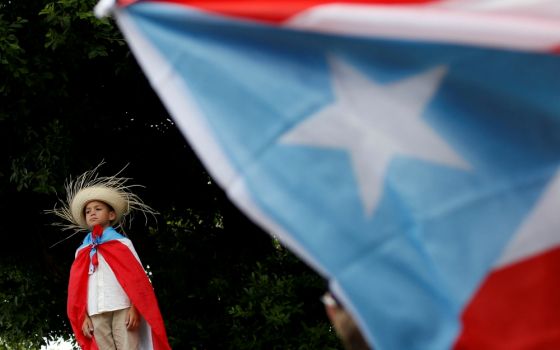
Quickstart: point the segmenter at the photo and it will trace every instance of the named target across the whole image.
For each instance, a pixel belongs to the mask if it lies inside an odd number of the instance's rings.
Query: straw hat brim
[[[99,185],[97,186],[93,186],[82,189],[75,195],[70,205],[71,214],[76,223],[82,228],[87,229],[88,227],[84,213],[85,206],[92,201],[101,201],[110,205],[114,210],[116,214],[116,219],[112,224],[120,222],[123,216],[127,214],[129,210],[128,205],[128,201],[126,195],[120,191],[109,187]]]

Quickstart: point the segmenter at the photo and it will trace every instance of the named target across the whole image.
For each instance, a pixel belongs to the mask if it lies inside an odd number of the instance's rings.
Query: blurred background
[[[38,349],[48,340],[71,339],[71,330],[66,317],[66,304],[68,273],[74,254],[85,234],[80,233],[65,240],[72,232],[54,228],[55,216],[43,214],[65,196],[64,182],[105,161],[99,172],[110,176],[129,164],[123,174],[146,187],[137,193],[161,214],[154,219],[137,216],[126,232],[134,243],[156,291],[172,347],[178,349],[337,349],[340,344],[329,323],[319,299],[325,288],[324,281],[272,238],[243,216],[229,201],[204,170],[150,87],[111,19],[97,20],[91,12],[96,1],[61,0],[56,2],[29,0],[24,2],[0,0],[0,230],[0,349]]]

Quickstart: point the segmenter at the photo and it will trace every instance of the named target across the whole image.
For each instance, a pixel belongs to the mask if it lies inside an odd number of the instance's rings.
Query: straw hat
[[[116,214],[116,218],[113,223],[118,223],[122,220],[123,216],[129,213],[129,208],[127,199],[125,194],[113,188],[101,185],[97,185],[82,189],[75,195],[70,205],[70,209],[73,220],[82,228],[87,228],[88,226],[85,219],[84,210],[87,204],[92,201],[101,201],[111,206],[114,210]]]
[[[85,219],[84,210],[86,205],[90,202],[95,200],[103,202],[111,206],[114,210],[116,214],[116,219],[111,224],[121,228],[129,215],[134,211],[142,212],[146,217],[146,214],[157,214],[154,210],[143,202],[136,194],[132,193],[131,189],[135,187],[143,187],[135,184],[128,184],[130,178],[118,177],[124,168],[116,174],[112,176],[103,177],[98,175],[98,169],[104,163],[100,163],[95,169],[86,172],[73,180],[71,178],[65,185],[67,196],[66,201],[62,201],[62,207],[47,211],[56,215],[66,222],[56,224],[64,229],[72,229],[78,231],[85,231],[89,229]]]

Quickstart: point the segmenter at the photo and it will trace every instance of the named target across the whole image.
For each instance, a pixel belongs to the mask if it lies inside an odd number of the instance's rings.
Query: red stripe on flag
[[[491,349],[495,350],[536,349],[560,349],[560,247],[541,255],[492,272],[476,294],[462,316],[463,330],[456,344],[454,349]]]
[[[331,4],[370,4],[397,5],[418,4],[438,2],[434,0],[341,0],[334,1],[330,0],[267,0],[241,0],[237,1],[225,0],[152,0],[155,2],[167,2],[200,8],[200,9],[224,15],[276,23],[280,23],[299,13],[300,12],[318,5]],[[138,0],[120,0],[119,5],[126,6]]]
[[[81,349],[86,350],[94,350],[98,348],[94,338],[87,338],[82,331],[82,325],[84,321],[87,308],[87,300],[89,260],[89,254],[92,246],[90,246],[79,251],[71,267],[69,279],[67,305],[67,314],[77,342]]]

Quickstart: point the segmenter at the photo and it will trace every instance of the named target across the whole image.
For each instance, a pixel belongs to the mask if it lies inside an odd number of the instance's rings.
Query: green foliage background
[[[324,288],[324,282],[276,241],[247,220],[212,182],[152,91],[112,21],[95,19],[92,13],[93,1],[61,0],[56,2],[33,0],[20,1],[0,0],[0,175],[0,349],[38,349],[45,339],[71,338],[65,310],[68,271],[81,235],[71,237],[52,247],[58,241],[70,235],[51,227],[54,218],[42,214],[63,196],[63,183],[68,177],[79,174],[105,160],[104,173],[111,175],[130,162],[125,174],[148,188],[139,194],[162,214],[147,223],[137,217],[128,233],[151,276],[160,304],[172,346],[177,349],[336,349],[339,343],[329,324],[319,300]]]

